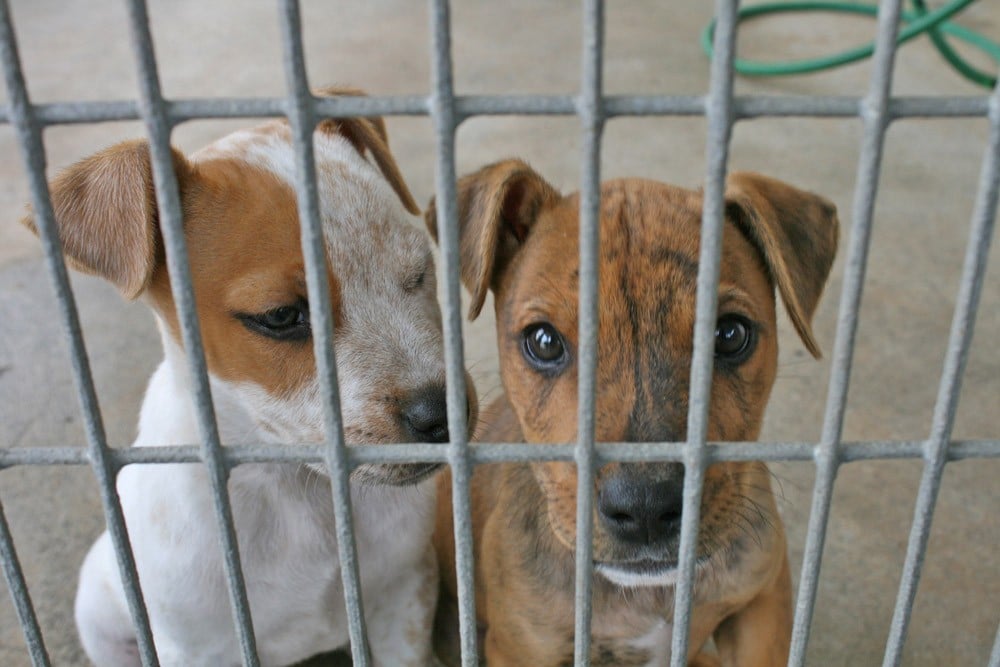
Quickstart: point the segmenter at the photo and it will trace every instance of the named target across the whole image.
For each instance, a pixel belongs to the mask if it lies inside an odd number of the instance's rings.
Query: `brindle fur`
[[[596,437],[597,441],[682,441],[686,436],[702,199],[700,192],[639,179],[608,181],[601,189]],[[570,356],[577,351],[578,195],[561,196],[523,162],[508,159],[465,177],[459,183],[459,217],[463,280],[473,296],[470,317],[478,315],[488,290],[494,291],[501,374],[506,394],[481,413],[480,441],[573,442],[576,437],[577,368],[574,361],[557,376],[537,372],[522,358],[521,334],[529,324],[551,322],[567,340]],[[477,466],[470,486],[476,563],[476,602],[482,652],[490,666],[554,667],[572,663],[576,470],[571,462]],[[716,364],[709,411],[709,440],[756,440],[776,370],[777,350],[774,290],[778,290],[807,348],[819,355],[809,324],[835,253],[838,223],[833,205],[819,197],[757,174],[734,174],[728,182],[719,291],[719,313],[739,313],[757,325],[756,349],[742,365]],[[784,531],[775,506],[767,468],[760,462],[714,463],[705,473],[688,663],[693,665],[774,666],[787,660],[791,623],[791,592]],[[673,586],[621,587],[596,574],[593,582],[592,665],[645,665],[662,661],[673,611]],[[437,643],[443,660],[454,660],[455,575],[450,475],[440,477],[436,536],[443,586]],[[594,562],[613,562],[652,556],[608,534],[595,512],[593,528]],[[669,479],[676,463],[608,464],[598,470],[593,490],[622,465],[651,479]],[[654,557],[668,562],[676,560],[679,538],[675,536]],[[719,657],[702,650],[709,637],[714,637]],[[661,633],[657,656],[646,639]],[[428,226],[435,233],[433,201],[427,213]]]

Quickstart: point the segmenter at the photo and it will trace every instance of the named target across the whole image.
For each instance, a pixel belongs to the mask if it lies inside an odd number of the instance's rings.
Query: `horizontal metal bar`
[[[734,112],[736,119],[749,119],[765,117],[860,117],[864,115],[863,98],[846,96],[750,96],[734,98]],[[892,98],[887,101],[886,110],[887,121],[910,118],[987,117],[989,108],[989,98],[985,96],[945,97],[912,96]]]
[[[857,117],[861,115],[862,98],[849,96],[738,96],[732,101],[735,120],[767,117]],[[262,118],[286,116],[286,98],[238,98],[224,97],[183,99],[165,102],[166,115],[175,124],[199,119]],[[477,116],[518,115],[576,115],[576,99],[571,96],[497,96],[474,95],[454,97],[456,120]],[[142,120],[138,102],[130,100],[115,101],[75,101],[39,104],[33,106],[38,123],[45,126]],[[424,96],[319,98],[315,103],[315,114],[322,116],[418,116],[430,114],[430,101]],[[988,116],[989,98],[984,96],[947,97],[931,96],[894,97],[888,101],[887,112],[889,119],[918,118],[967,118]],[[701,96],[669,95],[621,95],[603,97],[604,115],[609,118],[627,116],[700,116],[705,114],[705,98]],[[0,110],[0,123],[11,123],[9,109],[3,106]]]
[[[899,119],[907,117],[922,118],[945,117],[986,117],[989,112],[990,98],[986,96],[965,96],[961,97],[905,97],[891,98],[887,100],[886,113],[889,120]]]
[[[710,462],[729,461],[815,461],[818,446],[814,442],[787,441],[783,442],[708,442],[707,457]],[[227,466],[269,463],[319,463],[325,460],[323,446],[318,444],[245,444],[223,446],[221,454]],[[470,443],[469,460],[476,464],[540,461],[575,461],[573,444],[477,443]],[[347,445],[350,464],[379,463],[449,462],[447,446],[424,443],[402,443],[389,445]],[[915,440],[845,441],[839,454],[841,463],[876,460],[922,459],[927,441]],[[52,465],[90,465],[89,453],[80,446],[0,449],[0,469],[21,466]],[[169,463],[203,463],[199,445],[160,446],[110,450],[109,456],[116,469],[126,465]],[[598,461],[684,461],[683,443],[596,443]],[[990,458],[1000,458],[1000,439],[950,440],[947,450],[948,461]]]
[[[283,98],[218,98],[214,99],[191,99],[171,101],[164,100],[165,112],[174,124],[192,120],[205,119],[266,118],[287,116],[287,101]]]
[[[34,107],[36,117],[40,125],[44,126],[141,120],[141,114],[137,100],[124,100],[123,101],[75,102],[51,103],[39,104]],[[6,117],[6,109],[4,109],[3,122],[9,122]]]
[[[530,95],[496,96],[480,96],[454,96],[454,106],[456,114],[459,118],[481,115],[577,115],[577,100],[575,96],[562,95],[556,96]]]

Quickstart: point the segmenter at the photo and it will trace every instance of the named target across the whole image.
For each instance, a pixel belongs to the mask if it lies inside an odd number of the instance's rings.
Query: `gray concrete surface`
[[[907,120],[889,131],[844,434],[846,439],[918,439],[926,436],[940,372],[986,131],[984,120]],[[839,473],[808,659],[811,666],[879,665],[890,620],[920,472],[919,461],[849,464]],[[0,125],[0,201],[5,214],[0,223],[0,447],[83,445],[84,439],[52,296],[35,239],[17,224],[29,193],[11,128]],[[947,467],[903,663],[918,666],[985,664],[1000,618],[999,460],[956,463]],[[81,468],[19,468],[0,472],[0,490],[54,665],[85,665],[72,625],[71,605],[78,563],[103,524],[92,474]],[[155,0],[150,10],[166,96],[280,95],[284,89],[275,3],[263,0]],[[461,93],[571,93],[578,89],[581,16],[576,1],[456,2],[453,11],[456,90]],[[30,91],[35,102],[133,98],[136,94],[123,3],[82,0],[12,0]],[[303,6],[309,71],[313,84],[351,83],[380,94],[424,93],[430,88],[427,3],[392,0],[334,3],[305,0]],[[700,0],[664,3],[632,1],[608,3],[606,88],[609,93],[704,93],[709,66],[697,47],[697,33],[709,18],[711,4]],[[732,167],[762,171],[825,194],[836,202],[848,230],[860,131],[858,120],[773,120],[742,122],[733,134]],[[160,355],[150,316],[141,306],[124,304],[109,286],[78,275],[74,281],[108,431],[116,447],[129,444],[144,384]],[[510,154],[527,158],[555,184],[573,190],[579,178],[579,128],[575,119],[475,118],[459,131],[458,158],[462,172]],[[639,175],[692,186],[701,182],[704,166],[704,122],[700,119],[619,119],[608,125],[603,148],[604,176]],[[954,434],[962,439],[1000,436],[1000,260],[994,256],[986,284]],[[830,361],[812,362],[784,322],[782,358],[764,434],[765,439],[817,439],[824,407]],[[811,55],[858,43],[875,31],[868,21],[811,15],[748,25],[741,35],[740,52],[748,56]],[[949,71],[924,40],[901,50],[894,89],[899,94],[968,95],[982,93]],[[389,119],[393,147],[416,196],[425,202],[433,190],[434,137],[427,119]],[[824,95],[864,93],[870,64],[858,64],[829,74],[774,80],[738,80],[739,93]],[[46,140],[52,171],[109,144],[142,133],[136,122],[48,129]],[[774,465],[797,580],[814,476],[810,464]],[[467,327],[468,363],[485,400],[499,392],[490,317]],[[29,664],[7,591],[0,589],[0,666],[18,667]],[[814,325],[823,349],[832,349],[843,262],[841,256]],[[175,144],[189,151],[244,122],[192,122],[176,129]],[[980,2],[963,15],[962,23],[1000,39],[1000,4]]]

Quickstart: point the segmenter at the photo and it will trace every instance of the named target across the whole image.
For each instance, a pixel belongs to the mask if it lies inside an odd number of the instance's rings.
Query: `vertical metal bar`
[[[317,372],[324,403],[325,458],[331,482],[338,550],[353,660],[356,667],[366,667],[371,661],[365,625],[350,495],[350,467],[345,447],[333,337],[333,328],[324,241],[316,182],[316,172],[313,137],[316,121],[311,94],[307,82],[305,58],[301,38],[301,15],[297,0],[286,0],[282,3],[281,20],[289,100],[287,109],[296,155],[296,188],[300,220],[302,253],[304,257]]]
[[[448,459],[452,474],[452,491],[462,667],[474,667],[479,664],[477,652],[477,630],[475,610],[474,562],[469,495],[469,485],[472,472],[468,449],[467,405],[462,340],[460,269],[455,160],[455,133],[459,120],[456,115],[452,71],[449,0],[433,0],[431,4],[432,58],[432,95],[429,103],[437,140],[436,190],[438,238],[446,284],[446,292],[443,313],[446,370],[447,376],[447,406],[450,440]]]
[[[114,548],[127,603],[136,634],[139,653],[144,665],[156,667],[158,663],[146,608],[143,598],[121,506],[115,487],[116,468],[111,461],[102,419],[74,299],[70,286],[45,175],[46,159],[39,124],[28,96],[7,1],[0,0],[0,53],[2,57],[11,118],[17,132],[25,164],[35,216],[35,222],[44,251],[46,265],[56,297],[62,325],[68,342],[73,378],[81,408],[88,447],[88,455],[98,482],[100,496],[109,534]]]
[[[36,667],[47,667],[51,664],[45,647],[44,642],[34,609],[17,555],[2,504],[0,502],[0,565],[3,569],[4,577],[10,592],[32,663]]]
[[[580,256],[579,311],[579,357],[577,435],[575,454],[578,481],[577,490],[575,585],[575,665],[585,667],[590,664],[593,560],[592,555],[593,512],[596,457],[594,448],[595,430],[596,370],[598,346],[598,304],[600,213],[600,151],[604,120],[603,101],[603,56],[604,6],[602,0],[588,0],[584,4],[583,44],[581,90],[577,105],[582,127],[582,161],[579,233]]]
[[[714,348],[726,171],[733,123],[733,64],[735,53],[738,0],[716,0],[717,23],[714,38],[715,57],[712,62],[709,93],[706,103],[707,128],[706,171],[699,259],[696,314],[690,384],[690,399],[685,450],[685,473],[680,552],[678,567],[679,576],[675,591],[671,661],[672,667],[682,667],[687,664],[691,607],[703,481],[706,465],[705,452],[714,357]]]
[[[907,551],[883,663],[884,667],[899,665],[920,576],[940,484],[947,458],[948,445],[958,404],[962,379],[973,334],[997,212],[998,188],[1000,184],[1000,84],[990,100],[990,137],[982,162],[979,186],[948,345],[933,417],[930,437],[925,446],[923,473],[918,493]]]
[[[140,94],[140,107],[147,131],[162,235],[164,240],[172,293],[178,312],[193,390],[203,458],[207,469],[218,523],[231,604],[244,662],[247,667],[256,667],[259,663],[230,501],[227,490],[228,469],[222,454],[197,315],[183,229],[183,217],[170,144],[171,126],[160,88],[145,0],[128,0],[126,4],[129,16],[132,46],[137,65]]]
[[[816,451],[816,476],[796,608],[789,662],[790,667],[803,665],[814,607],[834,483],[841,457],[841,435],[846,404],[861,300],[886,131],[889,123],[888,106],[896,48],[895,38],[899,25],[901,0],[883,0],[879,9],[873,71],[868,91],[860,109],[864,132],[858,166],[852,212],[853,223],[839,308],[837,331],[821,441]]]
[[[990,658],[989,657],[988,667],[1000,667],[1000,625],[998,625],[998,629]]]

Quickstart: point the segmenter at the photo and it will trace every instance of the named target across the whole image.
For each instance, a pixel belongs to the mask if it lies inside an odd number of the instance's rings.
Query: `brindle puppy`
[[[508,159],[460,179],[458,188],[462,277],[472,296],[471,318],[479,314],[488,290],[494,291],[501,373],[506,395],[483,412],[482,441],[573,442],[577,435],[578,195],[563,196],[523,162]],[[601,189],[596,434],[597,441],[684,441],[686,432],[702,201],[701,193],[643,179],[607,181]],[[838,225],[834,205],[821,197],[756,174],[739,173],[728,180],[708,439],[745,441],[756,440],[777,367],[776,287],[804,344],[816,357],[820,354],[809,325],[836,252]],[[516,666],[546,667],[572,664],[576,470],[573,462],[480,465],[471,480],[476,566],[476,598],[483,652],[490,667]],[[791,625],[791,592],[785,537],[764,463],[729,462],[710,465],[705,477],[697,551],[689,663],[697,665],[783,666],[787,658]],[[678,462],[603,464],[594,480],[592,664],[612,666],[668,664],[685,468]],[[441,565],[444,604],[439,612],[439,649],[447,657],[455,592],[454,551],[449,477],[440,478],[436,541]],[[702,650],[709,637],[714,637],[720,658]],[[433,201],[425,217],[435,233]]]

